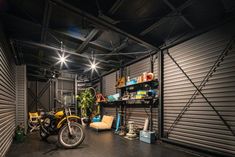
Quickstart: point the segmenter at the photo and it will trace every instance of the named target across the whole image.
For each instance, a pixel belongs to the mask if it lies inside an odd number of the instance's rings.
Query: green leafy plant
[[[94,96],[93,96],[91,91],[88,89],[86,89],[86,90],[80,93],[77,97],[77,98],[79,102],[79,106],[81,109],[81,115],[82,117],[86,117],[91,116],[88,114],[92,113],[93,107],[93,106],[95,102]]]

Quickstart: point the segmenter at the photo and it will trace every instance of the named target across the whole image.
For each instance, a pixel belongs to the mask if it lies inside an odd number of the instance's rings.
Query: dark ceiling
[[[90,71],[88,70],[91,58],[95,58],[96,62],[99,62],[98,74],[94,73],[92,78],[96,78],[100,75],[112,70],[117,69],[121,66],[134,60],[155,52],[165,45],[179,41],[184,37],[199,31],[222,23],[228,20],[233,20],[234,16],[235,0],[85,0],[0,0],[0,6],[1,14],[0,18],[5,28],[6,33],[11,43],[13,51],[17,57],[17,64],[27,64],[28,68],[28,75],[30,79],[44,77],[45,71],[49,71],[57,70],[74,72],[80,75],[90,77]],[[62,46],[66,55],[69,55],[67,66],[61,66],[57,63],[58,54],[61,54],[61,42],[63,42]]]

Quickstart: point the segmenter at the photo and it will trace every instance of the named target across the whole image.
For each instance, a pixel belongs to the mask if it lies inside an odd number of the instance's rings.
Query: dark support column
[[[103,91],[102,89],[103,83],[102,79],[103,79],[101,75],[99,82],[100,84],[100,91],[101,95]],[[103,105],[98,104],[100,107],[100,114],[102,118],[103,115]]]
[[[38,99],[38,81],[36,79],[36,99]],[[38,101],[36,101],[36,112],[38,109]]]
[[[102,93],[103,92],[102,88],[103,84],[102,77],[100,77],[100,82],[99,80],[100,86],[100,93]]]
[[[50,81],[49,90],[49,112],[51,109],[51,87],[52,81]]]
[[[53,107],[55,111],[56,107],[56,102],[57,94],[56,81],[54,81],[54,107]]]
[[[153,125],[152,118],[153,120],[152,116],[153,118],[152,113],[153,100],[151,100],[150,105],[150,131],[154,130],[153,129]]]
[[[152,72],[153,74],[154,70],[154,58],[151,54],[150,59],[150,72]]]
[[[116,116],[117,114],[117,117],[119,112],[121,116],[119,117],[121,117],[120,122],[120,126],[124,126],[125,124],[125,115],[126,117],[125,112],[125,107],[124,109],[125,104],[122,104],[125,102],[122,102],[118,104],[119,106],[119,110],[116,110]],[[124,71],[124,67],[122,66],[123,64],[121,60],[121,66],[119,70],[119,73],[120,77],[126,77],[124,73],[126,73]],[[120,96],[123,96],[124,94],[124,89],[122,88],[120,92]]]
[[[164,51],[162,50],[158,52],[158,74],[159,88],[158,97],[159,97],[158,114],[159,118],[158,116],[158,129],[159,137],[160,139],[164,137],[164,110],[163,93],[163,77],[164,79],[163,73],[164,57],[164,53],[163,55]]]
[[[152,109],[153,105],[154,105],[152,100],[151,99],[150,106],[150,122],[149,120],[150,124],[150,131],[154,130],[153,129],[153,118]],[[150,57],[150,72],[153,73],[154,71],[154,58],[152,54]]]
[[[75,111],[75,115],[78,115],[78,100],[77,102],[78,88],[77,77],[77,73],[75,76],[74,83],[74,99]]]

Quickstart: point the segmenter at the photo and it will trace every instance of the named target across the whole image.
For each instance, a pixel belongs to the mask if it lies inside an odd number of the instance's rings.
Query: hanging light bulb
[[[61,70],[64,64],[68,69],[68,67],[67,62],[65,62],[70,60],[66,59],[70,56],[69,55],[65,56],[63,45],[63,43],[61,40],[61,44],[60,53],[58,52],[57,54],[59,58],[57,58],[58,60],[55,64],[55,65],[60,64],[60,68]]]
[[[96,64],[94,63],[91,64],[91,69],[95,70],[96,68]]]
[[[60,56],[60,61],[61,63],[65,63],[66,60],[64,56]]]

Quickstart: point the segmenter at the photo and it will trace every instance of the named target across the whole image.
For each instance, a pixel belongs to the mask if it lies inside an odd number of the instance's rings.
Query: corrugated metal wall
[[[46,82],[34,81],[29,81],[27,82],[28,98],[27,96],[28,111],[33,112],[37,111],[36,107],[39,109],[44,109],[42,110],[48,111],[53,108],[54,98],[54,84],[52,81],[51,86],[51,101],[50,99],[50,91],[49,89],[50,87],[47,88],[40,98],[38,103],[37,105],[37,107],[35,101],[32,105],[32,103],[37,93],[39,94],[44,87],[46,86]],[[36,91],[37,88],[37,92]],[[50,103],[51,102],[51,105]]]
[[[146,106],[145,108],[141,107],[141,108],[137,106],[138,104],[134,106],[129,105],[127,108],[127,113],[126,120],[127,118],[127,123],[128,125],[128,121],[134,121],[135,126],[139,128],[143,128],[144,127],[144,123],[146,118],[150,118],[150,111],[149,107]],[[158,108],[154,108],[152,109],[153,121],[152,120],[153,127],[153,131],[157,131],[158,127],[158,118],[157,120],[158,114]]]
[[[146,105],[146,108],[138,107],[138,104],[134,106],[128,105],[127,112],[127,116],[126,120],[129,121],[134,121],[135,125],[139,127],[143,127],[144,125],[145,118],[147,118],[150,114],[149,106],[148,108]],[[142,60],[131,65],[126,68],[127,72],[127,75],[131,77],[129,78],[137,77],[141,75],[145,72],[150,72],[151,70],[151,64],[150,57],[147,58]],[[153,111],[153,130],[156,131],[157,131],[158,125],[157,114],[158,116],[158,108],[153,108],[152,113]],[[158,66],[158,62],[159,61],[155,60],[154,65],[154,72],[156,78],[157,76]]]
[[[37,90],[38,96],[44,87],[47,87],[45,91],[41,96],[39,100],[37,108],[39,109],[43,109],[46,111],[52,110],[54,107],[54,94],[56,94],[59,99],[62,99],[62,96],[67,94],[70,95],[70,94],[74,95],[75,91],[75,74],[67,73],[62,73],[58,80],[52,80],[51,85],[49,84],[49,82],[32,81],[28,81],[27,83],[28,87],[28,107],[29,111],[34,112],[37,110],[36,107],[36,103],[32,103],[35,97],[36,93],[36,88]],[[54,93],[54,88],[55,90],[54,83],[55,81],[56,83],[57,93]],[[75,108],[75,107],[72,107],[74,112]],[[60,107],[61,106],[57,106],[56,108]],[[50,87],[51,86],[51,90],[50,92]]]
[[[202,84],[203,80],[224,50],[234,34],[231,30],[234,30],[235,25],[227,25],[222,28],[217,29],[209,32],[169,49],[168,51],[170,55],[166,54],[164,56],[164,130],[168,135],[169,139],[207,148],[225,152],[235,154],[235,137],[225,124],[226,123],[235,131],[235,60],[235,45],[233,42],[233,47],[221,62],[220,66],[216,69],[206,83]],[[197,90],[177,66],[175,62],[177,63],[201,91],[205,95],[206,99],[198,92],[193,98],[192,96]],[[219,114],[225,121],[225,123],[220,119]],[[214,110],[208,102],[216,109]],[[187,108],[183,107],[188,104]],[[172,56],[173,60],[169,57]],[[205,86],[199,86],[200,84]]]
[[[154,63],[154,67],[153,71],[155,78],[158,78],[158,57],[157,59],[158,54],[157,54],[155,55],[154,55],[153,59]]]
[[[150,72],[151,70],[151,66],[150,59],[149,57],[140,61],[130,65],[131,66],[127,66],[126,71],[127,69],[127,76],[130,76],[130,78],[138,77],[139,76],[145,72]]]
[[[70,97],[66,100],[69,101],[70,107],[71,110],[73,114],[77,114],[77,104],[75,102],[75,82],[76,74],[72,73],[64,72],[60,75],[62,76],[58,78],[57,85],[58,92],[56,97],[62,100],[64,99],[64,96],[68,96]],[[61,106],[57,106],[57,108],[59,107]]]
[[[115,88],[116,82],[116,73],[118,72],[114,72],[110,74],[103,77],[102,80],[102,85],[103,85],[102,89],[102,93],[106,96],[111,95],[116,93],[116,86]]]
[[[114,121],[112,126],[115,127],[116,123],[116,107],[114,106],[109,107],[111,106],[108,107],[106,106],[104,107],[102,107],[102,115],[106,115],[113,116],[114,117]]]
[[[15,94],[16,96],[15,89],[15,66],[13,62],[11,62],[9,58],[5,48],[1,42],[0,44],[0,156],[4,156],[9,147],[12,142],[13,137],[15,130],[15,121],[16,109]]]
[[[26,66],[24,65],[20,66],[16,66],[16,105],[17,103],[16,110],[16,125],[23,125],[25,129],[25,133],[27,133],[27,119],[28,115],[27,108],[27,85]]]
[[[145,118],[146,118],[150,115],[150,111],[148,106],[144,107],[146,108],[136,106],[139,104],[137,104],[133,106],[127,104],[126,112],[126,124],[130,121],[134,121],[135,125],[138,127],[143,127],[144,125]],[[150,72],[151,70],[151,64],[149,56],[148,58],[142,60],[126,67],[125,70],[126,75],[131,77],[129,78],[132,78],[137,77],[141,75],[145,72]],[[116,91],[115,87],[116,79],[116,72],[115,72],[103,77],[103,93],[106,95],[114,94]],[[153,108],[152,113],[153,111],[153,130],[157,132],[158,124],[158,108]],[[104,107],[103,109],[103,113],[106,114],[116,116],[116,110],[115,106],[111,107]],[[158,60],[156,59],[154,63],[154,73],[157,78],[158,66]]]

